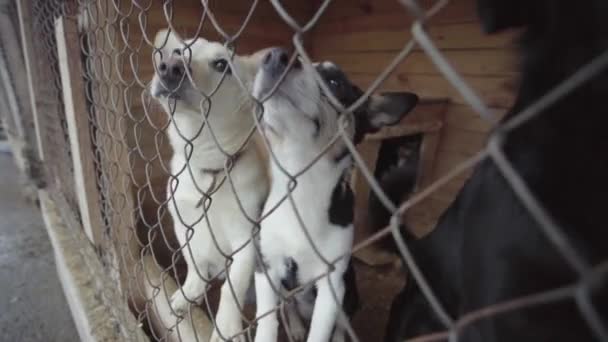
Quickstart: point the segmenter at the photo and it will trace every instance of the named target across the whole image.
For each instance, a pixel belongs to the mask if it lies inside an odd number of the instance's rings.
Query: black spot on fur
[[[353,266],[352,261],[350,261],[346,270],[343,276],[343,278],[345,285],[345,293],[342,307],[345,313],[349,317],[353,317],[354,313],[356,312],[360,305],[360,298],[357,286],[355,270]]]
[[[328,215],[329,217],[329,221],[333,224],[346,227],[353,222],[354,212],[354,195],[350,187],[345,173],[337,182],[332,193]]]
[[[313,118],[312,121],[315,127],[314,137],[318,137],[319,135],[321,126],[320,121],[318,118]]]
[[[339,163],[344,159],[350,156],[350,151],[346,148],[339,152],[334,159],[335,163]]]
[[[299,286],[298,275],[298,264],[291,258],[285,259],[286,268],[286,272],[285,277],[281,279],[281,284],[286,290],[290,291],[294,289]]]

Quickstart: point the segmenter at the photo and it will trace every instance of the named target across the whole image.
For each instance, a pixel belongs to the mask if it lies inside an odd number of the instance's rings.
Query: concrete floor
[[[63,342],[78,341],[79,337],[76,330],[56,273],[52,248],[39,210],[32,205],[25,202],[20,192],[17,170],[10,154],[0,152],[0,341],[31,342],[41,341],[50,342],[59,341]]]

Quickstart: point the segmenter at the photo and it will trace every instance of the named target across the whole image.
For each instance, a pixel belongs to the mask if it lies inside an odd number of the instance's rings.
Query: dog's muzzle
[[[189,81],[185,72],[185,67],[182,57],[170,56],[157,65],[157,82],[152,87],[152,95],[156,97],[165,96],[169,96],[179,98],[179,91],[183,84],[184,83]]]
[[[260,98],[267,94],[271,89],[275,87],[277,81],[278,81],[289,65],[290,57],[286,50],[282,48],[275,47],[269,50],[263,59],[257,77],[258,86],[255,92],[257,95],[256,97]],[[303,68],[299,60],[295,60],[291,67],[290,71]]]
[[[285,50],[281,48],[273,48],[264,56],[261,67],[267,75],[275,79],[280,77],[287,67],[289,63],[289,56]]]

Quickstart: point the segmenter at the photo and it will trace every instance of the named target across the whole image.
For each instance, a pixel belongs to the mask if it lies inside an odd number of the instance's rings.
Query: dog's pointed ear
[[[419,99],[417,95],[407,92],[387,92],[379,94],[371,95],[364,109],[360,112],[356,114],[356,118],[354,142],[357,143],[361,141],[364,135],[376,132],[383,127],[393,125],[397,123],[417,105]]]
[[[397,123],[417,105],[419,99],[417,95],[407,92],[387,92],[379,94],[372,95],[369,101],[367,111],[367,119],[371,130],[376,131],[385,126],[393,125]]]
[[[168,47],[169,48],[174,48],[183,45],[181,42],[182,40],[178,34],[168,28],[166,28],[157,32],[154,39],[154,47],[163,49]]]

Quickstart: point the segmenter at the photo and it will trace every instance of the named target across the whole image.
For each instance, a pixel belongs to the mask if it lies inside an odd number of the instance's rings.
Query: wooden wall
[[[367,87],[411,38],[412,17],[396,0],[334,0],[313,32],[313,55],[316,60],[331,60],[340,65],[359,86]],[[489,36],[482,34],[476,15],[475,0],[460,0],[451,2],[428,22],[428,31],[432,39],[446,57],[469,84],[495,112],[501,114],[511,105],[517,78],[517,63],[514,57],[514,37],[512,33]],[[411,55],[406,58],[382,85],[381,90],[409,90],[424,98],[446,98],[450,100],[433,175],[435,179],[446,173],[456,165],[480,150],[491,126],[478,118],[452,85],[444,78],[423,51],[417,47]],[[432,227],[439,214],[449,205],[469,174],[467,173],[442,188],[412,211],[408,219],[419,230],[424,231]],[[430,6],[434,1],[422,0],[423,5]]]

